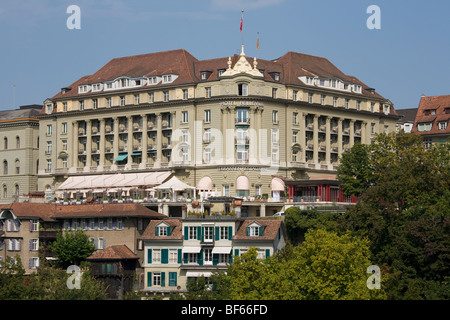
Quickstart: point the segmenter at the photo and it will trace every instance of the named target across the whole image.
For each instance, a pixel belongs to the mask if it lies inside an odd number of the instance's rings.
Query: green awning
[[[135,156],[137,156],[142,154],[142,152],[134,152],[130,155]]]
[[[113,160],[116,161],[122,161],[126,159],[127,159],[128,155],[127,153],[123,154],[119,154],[119,156],[115,159]]]

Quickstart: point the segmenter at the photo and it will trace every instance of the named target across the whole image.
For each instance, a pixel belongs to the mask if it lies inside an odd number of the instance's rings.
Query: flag
[[[257,50],[259,50],[259,31],[257,34]]]
[[[242,33],[243,27],[243,14],[244,10],[242,10],[242,13],[240,25],[240,30]]]

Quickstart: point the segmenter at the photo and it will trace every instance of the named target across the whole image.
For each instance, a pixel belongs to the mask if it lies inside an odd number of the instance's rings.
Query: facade
[[[40,259],[52,259],[51,253],[46,250],[46,243],[56,240],[57,232],[62,231],[83,230],[94,244],[96,250],[101,251],[111,246],[124,245],[137,255],[138,259],[136,269],[138,279],[143,277],[142,266],[144,257],[143,248],[139,248],[138,239],[152,219],[163,219],[166,217],[139,204],[103,204],[69,205],[30,203],[22,203],[16,202],[11,204],[3,206],[0,216],[0,246],[1,258],[4,262],[7,256],[14,257],[18,254],[28,274],[34,271],[40,264]]]
[[[195,219],[168,219],[160,221],[152,221],[148,226],[142,237],[145,253],[145,286],[143,291],[152,294],[160,294],[164,295],[174,292],[185,292],[187,283],[190,278],[204,277],[209,278],[213,272],[225,271],[234,258],[243,254],[252,246],[258,249],[258,258],[264,259],[272,255],[285,246],[286,237],[282,224],[282,220],[252,219],[230,219],[222,216],[221,219],[213,218]]]
[[[427,148],[434,144],[442,144],[449,142],[450,130],[449,124],[450,114],[450,95],[444,96],[429,96],[431,97],[422,96],[420,102],[412,132],[420,135],[423,137],[424,143]]]
[[[0,192],[0,203],[9,203],[13,201],[18,201],[21,196],[27,194],[31,191],[36,191],[38,187],[37,176],[39,162],[39,121],[37,117],[42,108],[42,105],[31,105],[29,106],[22,106],[16,110],[12,110],[0,111],[0,160],[2,166],[0,170],[1,189]]]
[[[177,50],[113,59],[92,75],[82,77],[46,101],[39,117],[42,149],[40,149],[39,190],[46,190],[47,200],[53,199],[61,186],[68,178],[120,173],[141,175],[152,172],[171,172],[182,182],[194,188],[196,199],[201,194],[242,198],[242,216],[260,216],[281,210],[285,202],[292,202],[283,181],[335,180],[340,155],[350,149],[354,143],[369,143],[376,133],[395,131],[398,116],[391,102],[353,76],[346,75],[325,58],[290,52],[273,61],[246,57],[243,46],[241,55],[207,60],[198,60],[184,50]],[[253,200],[265,199],[275,208],[266,208]],[[167,206],[178,207],[173,216],[178,216],[183,204],[178,201]],[[154,186],[147,184],[141,186],[143,190]],[[112,183],[104,187],[116,188]]]

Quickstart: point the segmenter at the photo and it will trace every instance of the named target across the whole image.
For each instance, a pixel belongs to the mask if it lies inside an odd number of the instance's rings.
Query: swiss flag
[[[243,13],[242,13],[240,25],[240,30],[242,33],[243,27]]]

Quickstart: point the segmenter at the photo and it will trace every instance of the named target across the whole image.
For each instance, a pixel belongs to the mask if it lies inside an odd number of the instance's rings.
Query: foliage
[[[79,265],[89,256],[95,251],[95,247],[86,234],[80,230],[75,231],[71,231],[63,233],[58,233],[56,241],[52,244],[51,249],[54,255],[57,259],[57,263],[60,267],[65,268],[71,265]]]

